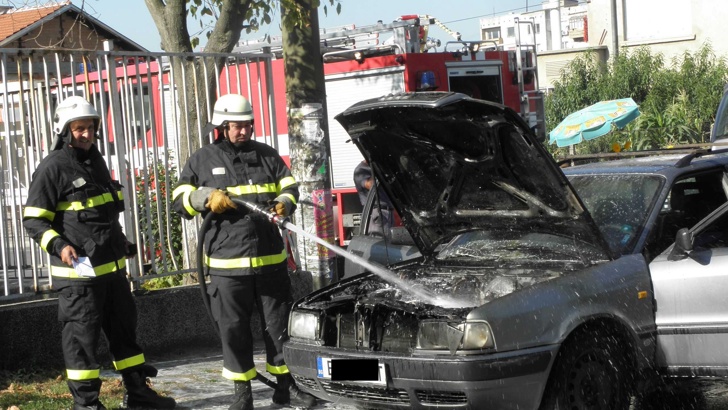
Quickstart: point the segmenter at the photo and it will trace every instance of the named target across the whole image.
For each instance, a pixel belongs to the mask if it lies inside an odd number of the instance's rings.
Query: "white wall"
[[[728,44],[725,40],[725,26],[728,15],[728,1],[722,0],[614,0],[617,5],[617,22],[618,46],[620,50],[648,45],[653,53],[662,53],[668,62],[674,57],[682,55],[685,51],[694,52],[708,41],[717,55],[728,56]],[[612,44],[611,4],[613,0],[592,0],[588,5],[589,37],[591,45],[597,45],[602,34],[606,32],[603,45],[608,46],[610,55],[613,55]]]

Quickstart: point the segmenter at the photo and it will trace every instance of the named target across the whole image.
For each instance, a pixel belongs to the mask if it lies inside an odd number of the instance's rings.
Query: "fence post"
[[[114,138],[117,166],[119,173],[118,179],[122,182],[123,188],[123,193],[127,207],[131,206],[133,197],[135,190],[128,175],[126,160],[126,151],[124,131],[122,125],[119,120],[122,116],[120,105],[115,98],[119,93],[117,81],[115,60],[110,53],[105,53],[105,63],[107,68],[109,97],[109,106],[112,113],[110,126],[113,127],[115,139]],[[123,212],[123,227],[127,238],[131,238],[131,242],[136,242],[138,237],[137,227],[133,223],[132,215],[133,209],[129,209]],[[131,263],[127,265],[127,271],[132,278],[141,276],[137,263]],[[104,43],[104,50],[108,52],[113,51],[113,41],[107,39]],[[139,281],[131,281],[132,288],[135,289],[139,287]],[[143,257],[140,254],[136,257]]]

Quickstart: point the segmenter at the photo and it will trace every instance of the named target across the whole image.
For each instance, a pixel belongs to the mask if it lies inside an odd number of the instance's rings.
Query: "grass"
[[[25,410],[55,410],[72,408],[73,400],[61,371],[44,371],[0,372],[0,410],[14,409]],[[116,409],[121,408],[124,391],[123,385],[120,378],[108,378],[102,377],[102,386],[100,396],[101,401],[108,409]]]

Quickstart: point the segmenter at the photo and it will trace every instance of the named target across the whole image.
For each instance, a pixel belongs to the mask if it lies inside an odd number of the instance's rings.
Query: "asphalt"
[[[155,390],[167,396],[173,397],[177,402],[177,409],[196,409],[227,410],[233,400],[233,382],[222,377],[222,356],[218,347],[204,347],[189,351],[179,357],[150,361],[159,371],[158,377],[150,379]],[[728,381],[723,379],[708,379],[688,383],[662,393],[669,397],[667,405],[664,398],[657,401],[663,405],[651,404],[645,408],[669,410],[681,409],[700,410],[728,410]],[[252,383],[255,410],[278,409],[292,408],[272,403],[273,389],[254,379]],[[341,403],[328,402],[319,400],[318,404],[309,409],[328,409],[355,410],[354,406]],[[254,355],[255,366],[259,373],[271,378],[265,370],[265,350],[258,348]],[[111,370],[106,370],[101,373],[102,378],[119,379],[118,374]],[[120,403],[103,402],[109,410],[121,410]],[[644,407],[633,404],[629,410],[643,410]]]
[[[155,361],[150,361],[159,371],[157,377],[151,379],[153,389],[167,396],[173,397],[177,402],[177,409],[196,409],[227,410],[233,400],[233,382],[222,377],[222,354],[211,349],[205,349],[178,359]],[[292,408],[272,403],[273,389],[254,379],[252,383],[254,402],[255,410]],[[256,351],[254,358],[257,371],[269,378],[273,378],[265,370],[265,352],[261,349]],[[319,401],[312,409],[332,409],[353,410],[355,407],[338,403]],[[103,371],[101,377],[119,378],[118,374],[112,371]],[[109,409],[116,408],[113,403],[104,403]]]

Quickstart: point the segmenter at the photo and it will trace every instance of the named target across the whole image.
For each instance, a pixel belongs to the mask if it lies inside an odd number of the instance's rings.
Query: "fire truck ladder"
[[[419,15],[420,20],[428,21],[430,25],[436,25],[444,31],[459,41],[461,40],[461,34],[452,30],[439,21],[438,19],[428,15]]]
[[[546,134],[545,129],[545,113],[543,95],[539,88],[538,81],[537,52],[535,34],[535,24],[532,20],[522,21],[517,16],[514,20],[516,27],[516,60],[521,112],[521,114],[535,130],[538,136],[545,139]],[[520,26],[525,25],[529,27],[528,31],[531,35],[530,41],[527,45],[522,41]],[[525,90],[524,76],[530,75],[534,84],[534,90]],[[536,113],[530,113],[530,101],[534,102]],[[532,114],[535,114],[535,121],[530,119],[533,118]]]
[[[361,50],[374,47],[388,47],[398,49],[398,53],[416,53],[421,52],[421,39],[420,30],[429,25],[436,25],[460,41],[460,34],[448,28],[437,19],[428,15],[403,15],[398,20],[385,24],[381,20],[375,24],[358,27],[353,25],[320,30],[320,39],[322,47],[327,48],[343,47],[348,49],[340,51]],[[240,44],[234,48],[233,52],[248,53],[262,52],[264,47],[278,56],[282,51],[282,37],[269,37],[263,40],[247,42]],[[379,34],[392,34],[391,45],[380,45]],[[358,47],[356,42],[365,43],[365,47]]]

